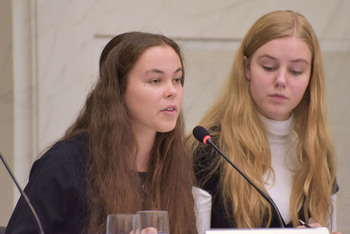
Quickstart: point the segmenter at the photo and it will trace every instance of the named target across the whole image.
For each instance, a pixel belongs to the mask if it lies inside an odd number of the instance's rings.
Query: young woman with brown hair
[[[65,135],[38,160],[34,164],[25,191],[37,212],[46,233],[105,233],[107,215],[113,213],[135,213],[139,210],[150,209],[167,210],[169,213],[170,229],[171,234],[197,233],[192,186],[192,169],[190,157],[184,153],[183,140],[184,129],[181,108],[183,94],[184,70],[180,48],[173,40],[161,35],[138,32],[131,32],[116,36],[107,44],[101,54],[99,78],[94,88],[89,94],[84,107],[73,125],[67,130]],[[7,228],[7,233],[37,233],[35,220],[21,197],[16,207]]]

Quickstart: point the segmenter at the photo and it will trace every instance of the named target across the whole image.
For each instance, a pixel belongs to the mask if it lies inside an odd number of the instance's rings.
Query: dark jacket
[[[87,142],[83,136],[76,136],[71,138],[57,143],[53,146],[39,159],[33,165],[30,174],[29,181],[24,190],[32,204],[42,224],[45,234],[56,233],[63,233],[67,234],[74,233],[81,233],[82,229],[86,224],[87,219],[86,190],[84,176],[87,151]],[[11,234],[24,233],[29,234],[40,233],[34,217],[23,197],[20,197],[7,226],[6,233]]]

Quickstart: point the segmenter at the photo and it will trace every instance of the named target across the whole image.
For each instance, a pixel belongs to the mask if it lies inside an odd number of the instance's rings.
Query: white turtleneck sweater
[[[294,120],[293,115],[288,119],[284,121],[278,121],[269,119],[259,114],[260,117],[266,128],[268,140],[270,145],[271,155],[271,165],[274,171],[275,175],[268,176],[267,172],[264,176],[267,181],[265,187],[270,196],[276,204],[285,222],[288,223],[291,221],[291,217],[289,205],[291,190],[292,190],[293,176],[293,169],[296,169],[300,165],[296,156],[296,143],[297,135],[293,129],[294,125]]]

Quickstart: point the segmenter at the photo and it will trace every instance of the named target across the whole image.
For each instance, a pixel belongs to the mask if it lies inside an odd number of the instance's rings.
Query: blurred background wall
[[[350,0],[298,0],[294,1],[280,0],[222,0],[218,1],[204,0],[178,0],[174,1],[154,0],[15,0],[0,0],[0,150],[22,186],[26,184],[31,165],[38,155],[63,134],[68,125],[72,122],[82,106],[86,96],[97,78],[99,53],[110,38],[122,32],[137,30],[164,34],[174,39],[182,46],[185,57],[186,80],[185,85],[185,95],[183,109],[188,131],[193,128],[218,92],[223,80],[227,76],[236,49],[245,33],[257,18],[270,11],[280,9],[288,9],[300,12],[310,21],[318,35],[323,53],[327,79],[328,101],[331,129],[334,137],[338,158],[338,180],[341,189],[337,197],[336,221],[338,229],[346,233],[350,233],[350,180],[348,180],[350,163],[348,148],[350,141],[350,94]],[[6,225],[19,195],[4,167],[0,164],[0,226]]]

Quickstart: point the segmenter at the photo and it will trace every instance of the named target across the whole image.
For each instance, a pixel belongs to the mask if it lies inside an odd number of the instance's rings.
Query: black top
[[[63,233],[67,234],[80,233],[86,223],[87,217],[86,192],[84,177],[87,149],[87,141],[81,136],[76,136],[71,138],[57,143],[52,147],[38,160],[33,165],[30,174],[29,182],[24,190],[32,204],[42,224],[45,234],[56,233]],[[10,234],[23,233],[30,234],[39,233],[39,229],[34,217],[22,196],[18,202],[7,226],[6,233]]]
[[[237,228],[234,217],[227,217],[225,212],[221,195],[220,186],[220,174],[221,170],[219,169],[212,174],[209,179],[205,180],[208,176],[212,172],[209,166],[213,161],[217,161],[216,166],[221,157],[210,145],[204,144],[200,144],[195,151],[194,156],[194,170],[197,181],[201,188],[209,192],[212,196],[211,226],[211,228]],[[273,216],[270,227],[279,227],[279,223],[278,221],[276,212],[273,212]],[[333,186],[333,192],[336,193],[339,189],[339,188],[336,182]],[[300,208],[299,217],[301,220],[305,220],[302,210]],[[292,227],[292,223],[288,223],[286,227]],[[234,167],[232,173],[236,173]],[[212,139],[215,145],[215,138]],[[241,180],[244,180],[243,176]],[[262,226],[263,228],[266,224]]]

